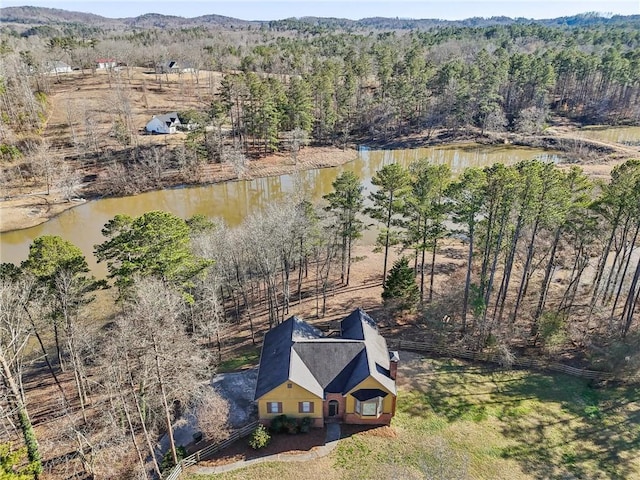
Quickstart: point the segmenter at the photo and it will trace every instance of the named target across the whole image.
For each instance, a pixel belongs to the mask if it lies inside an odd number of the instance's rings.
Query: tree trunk
[[[142,453],[138,444],[136,440],[135,431],[132,421],[131,416],[127,407],[125,398],[121,389],[119,392],[119,396],[125,416],[131,437],[132,442],[136,451],[141,466],[141,470],[145,473],[145,478],[148,478],[144,460]]]
[[[593,284],[593,290],[591,302],[591,308],[593,309],[597,300],[600,284],[604,270],[615,235],[620,219],[622,212],[622,206],[620,206],[617,213],[612,222],[611,232],[605,247],[599,260]]]
[[[524,292],[527,279],[528,271],[530,267],[533,255],[535,240],[538,230],[540,217],[538,216],[535,221],[532,231],[527,251],[527,256],[523,270],[522,276],[511,320],[512,323],[516,321],[517,314],[524,296]],[[544,195],[541,201],[544,202]]]
[[[134,383],[130,365],[127,358],[126,363],[128,372],[127,372],[129,379],[129,384],[141,425],[146,443],[148,448],[157,477],[161,479],[161,473],[159,465],[157,461],[155,453],[148,430],[147,430],[144,411],[139,402],[136,393],[136,388]]]
[[[5,352],[0,352],[0,365],[2,368],[6,383],[13,397],[13,406],[17,413],[20,427],[27,450],[28,461],[34,465],[34,477],[37,479],[42,471],[42,465],[38,442],[27,410],[24,401],[24,397],[15,377],[5,356]]]
[[[433,249],[431,261],[430,274],[430,281],[429,298],[429,302],[431,303],[433,299],[434,282],[435,264],[437,245],[437,240],[438,239],[434,238]]]
[[[157,379],[158,379],[165,417],[171,452],[174,465],[178,464],[177,452],[174,439],[173,432],[170,409],[169,408],[164,384],[161,372],[160,363],[160,357],[154,335],[152,335],[153,346],[154,350],[156,367]]]
[[[624,282],[624,280],[627,274],[628,268],[631,262],[631,258],[634,250],[640,228],[640,223],[637,229],[627,256],[626,262],[624,262],[624,269],[622,273],[622,277],[618,286],[613,306],[611,312],[611,316],[614,316]]]
[[[466,330],[467,317],[469,298],[471,281],[472,265],[473,252],[474,240],[474,224],[473,222],[469,224],[469,246],[467,260],[467,268],[465,282],[464,297],[463,301],[462,322],[462,332],[464,333]]]
[[[346,286],[348,286],[350,281],[351,260],[353,239],[349,238],[348,246],[347,263],[347,265]]]
[[[489,279],[486,288],[484,299],[484,304],[483,323],[486,323],[487,314],[488,310],[489,302],[495,276],[495,272],[497,267],[497,264],[502,244],[502,240],[504,233],[506,222],[502,222],[496,243],[496,246],[492,263],[489,274]]]
[[[622,322],[622,337],[624,338],[628,333],[632,324],[635,307],[635,305],[638,301],[638,297],[640,296],[640,288],[636,294],[636,289],[640,276],[640,260],[639,258],[634,275],[625,304],[621,318]]]
[[[392,215],[393,196],[394,198],[393,192],[390,193],[388,208],[388,213],[386,225],[385,247],[384,260],[383,271],[382,286],[384,290],[386,278],[388,259],[389,242],[390,232],[390,227]]]
[[[507,296],[513,264],[515,257],[515,253],[520,235],[520,233],[522,226],[522,216],[518,220],[513,236],[509,253],[505,261],[505,265],[500,288],[494,309],[493,319],[495,319],[499,306],[499,312],[497,316],[498,322],[500,322],[502,318]]]
[[[613,279],[614,273],[618,264],[618,260],[621,252],[625,251],[627,247],[626,244],[626,240],[630,225],[631,215],[628,215],[623,228],[622,234],[619,245],[615,245],[615,253],[612,265],[608,275],[602,298],[602,305],[605,305],[608,298],[610,300],[612,293],[610,293],[611,283]],[[623,258],[620,263],[621,263],[618,268],[618,273],[620,270],[622,265],[621,265],[624,260],[624,253]]]
[[[24,306],[25,311],[29,319],[29,321],[32,327],[32,331],[35,335],[40,347],[48,369],[56,385],[60,391],[65,404],[69,404],[69,403],[63,388],[50,362],[48,352],[47,352],[37,328],[33,320],[31,315],[26,306]]]
[[[556,250],[561,236],[562,228],[558,227],[555,234],[547,265],[545,269],[545,274],[540,289],[540,294],[537,307],[534,316],[534,323],[532,327],[532,336],[537,335],[537,322],[541,315],[545,305],[548,292],[555,259]]]
[[[54,318],[53,322],[54,332],[54,337],[56,348],[56,352],[57,358],[61,371],[63,372],[65,371],[62,356],[59,339],[59,335],[58,320]]]

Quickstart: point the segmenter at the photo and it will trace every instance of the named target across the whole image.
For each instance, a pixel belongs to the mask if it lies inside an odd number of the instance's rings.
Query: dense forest
[[[388,164],[375,173],[373,192],[365,198],[361,179],[349,171],[339,176],[321,204],[312,204],[303,192],[250,214],[237,229],[201,215],[186,220],[162,211],[116,216],[103,227],[104,242],[95,246],[95,257],[107,265],[107,280],[94,278],[81,251],[73,243],[53,235],[35,238],[24,263],[0,265],[0,355],[2,440],[14,440],[26,447],[2,462],[13,462],[23,478],[37,478],[41,473],[89,478],[156,478],[181,455],[172,430],[176,422],[192,413],[207,440],[221,439],[227,434],[225,401],[205,386],[239,334],[248,330],[247,348],[256,349],[265,331],[285,320],[302,301],[313,301],[315,317],[323,319],[333,294],[350,287],[355,244],[368,226],[380,229],[376,244],[384,256],[376,275],[383,287],[376,316],[385,327],[404,326],[407,336],[497,353],[507,359],[523,354],[569,361],[581,366],[613,372],[622,380],[640,370],[640,257],[640,160],[629,159],[614,168],[608,181],[592,180],[577,165],[559,166],[536,160],[467,170],[455,179],[447,167],[423,158],[405,167]],[[119,194],[160,187],[163,170],[180,171],[180,182],[194,181],[199,164],[224,162],[241,171],[247,161],[275,151],[289,150],[293,157],[305,145],[387,144],[404,135],[489,136],[505,133],[536,138],[554,117],[580,123],[636,124],[640,122],[640,18],[585,16],[559,21],[471,20],[459,23],[374,19],[352,22],[335,19],[297,19],[260,23],[211,18],[208,25],[171,26],[178,20],[151,16],[113,25],[85,16],[49,23],[12,17],[0,29],[0,155],[4,182],[35,175],[72,193],[79,179],[72,160],[100,166],[112,181],[101,193]],[[195,74],[181,73],[176,82],[203,81],[198,72],[221,72],[222,79],[180,116],[195,125],[171,153],[139,147],[131,102],[133,68],[148,69],[155,89],[167,88],[168,74],[154,70],[169,59],[191,67]],[[105,75],[113,92],[108,140],[98,134],[90,116],[69,123],[72,155],[55,161],[43,136],[51,108],[49,96],[62,79],[49,71],[51,62],[65,61],[86,76],[95,75],[95,58],[116,58],[119,66]],[[442,280],[443,256],[453,251],[463,260]],[[155,443],[166,434],[169,451],[160,459]],[[125,158],[115,158],[104,145],[116,141]],[[48,399],[31,400],[45,386]],[[104,312],[96,324],[86,320]]]
[[[113,130],[124,146],[134,145],[138,127],[132,121],[127,66],[152,68],[170,60],[188,65],[193,72],[216,71],[225,74],[219,89],[217,84],[194,112],[184,112],[195,124],[231,127],[231,138],[219,139],[222,130],[215,129],[210,135],[195,132],[187,147],[194,161],[221,161],[223,143],[232,144],[251,155],[287,148],[299,142],[344,145],[355,141],[388,142],[398,135],[418,131],[445,130],[451,134],[511,131],[528,134],[542,132],[550,115],[558,115],[584,123],[637,123],[640,119],[640,30],[637,17],[615,17],[608,19],[587,16],[562,23],[523,22],[477,26],[439,26],[421,29],[387,28],[373,21],[350,29],[340,23],[292,20],[240,27],[202,26],[175,29],[139,28],[134,31],[105,29],[74,24],[63,26],[8,24],[3,28],[0,52],[3,66],[0,94],[3,107],[2,152],[4,160],[26,156],[33,148],[27,130],[37,136],[47,115],[47,94],[57,77],[48,73],[52,61],[63,61],[88,73],[95,70],[95,58],[115,58],[121,67],[112,79],[118,105],[112,115]],[[156,75],[156,84],[161,88],[166,76]]]
[[[60,390],[63,428],[58,436],[78,434],[77,442],[64,445],[83,459],[81,468],[87,473],[103,475],[118,470],[107,459],[131,446],[139,453],[138,476],[149,467],[143,458],[153,458],[153,436],[164,431],[170,436],[174,463],[177,457],[172,435],[172,423],[189,409],[209,421],[202,427],[213,439],[225,435],[224,401],[200,387],[222,356],[224,342],[234,342],[233,333],[248,329],[251,343],[258,344],[262,333],[288,318],[292,306],[314,298],[316,317],[323,318],[329,296],[349,285],[354,243],[364,231],[363,212],[382,224],[377,244],[384,252],[382,306],[377,317],[389,326],[408,313],[429,341],[455,342],[474,350],[493,349],[507,360],[525,350],[553,358],[562,356],[624,377],[640,369],[637,311],[640,292],[640,263],[636,246],[640,237],[640,161],[630,160],[613,170],[610,183],[593,184],[577,166],[566,170],[537,160],[468,170],[454,180],[447,167],[422,158],[405,169],[393,163],[377,171],[366,209],[361,182],[351,171],[338,176],[323,205],[312,205],[301,195],[252,214],[236,229],[200,216],[186,220],[158,210],[135,218],[118,214],[102,229],[106,240],[95,247],[95,256],[108,265],[109,279],[117,293],[108,325],[88,325],[83,320],[97,290],[108,286],[90,276],[85,258],[77,247],[57,236],[37,237],[21,267],[3,263],[0,297],[3,333],[0,361],[9,390],[5,399],[18,424],[4,417],[6,431],[22,431],[32,469],[42,470],[41,455],[21,388],[27,375],[23,367],[34,353],[26,347],[29,336],[37,338],[46,370]],[[467,263],[443,285],[434,286],[438,253],[456,237],[464,239]],[[399,248],[402,255],[390,269],[387,260],[391,248]],[[59,376],[71,377],[72,387],[63,388]],[[214,420],[203,413],[216,404]],[[159,474],[162,467],[155,463],[150,467]],[[52,338],[51,349],[42,340]]]

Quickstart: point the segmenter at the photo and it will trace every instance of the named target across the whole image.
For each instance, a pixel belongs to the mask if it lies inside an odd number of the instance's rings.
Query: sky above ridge
[[[508,16],[540,19],[567,16],[588,12],[607,14],[629,15],[640,14],[640,0],[614,0],[610,1],[594,0],[495,0],[491,1],[477,0],[343,0],[283,0],[277,1],[261,0],[70,0],[0,0],[0,7],[29,5],[92,13],[112,18],[133,17],[147,13],[156,13],[186,17],[193,17],[209,14],[216,14],[248,20],[274,20],[293,17],[312,16],[357,19],[371,17],[434,18],[453,20],[477,17]]]

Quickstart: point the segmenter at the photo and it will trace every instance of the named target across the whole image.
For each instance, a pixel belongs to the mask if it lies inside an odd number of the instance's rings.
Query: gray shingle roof
[[[375,321],[361,309],[357,309],[341,321],[341,337],[324,337],[322,332],[296,317],[292,317],[265,334],[255,395],[256,400],[288,380],[322,398],[327,392],[345,394],[371,375],[391,393],[396,394],[395,381],[389,377],[389,355],[385,339],[378,333]]]
[[[180,125],[181,123],[178,116],[177,112],[172,112],[165,114],[161,115],[157,115],[156,118],[167,125],[168,127],[173,126]]]
[[[348,365],[349,366],[354,358],[360,354],[365,348],[363,342],[348,341],[341,341],[337,339],[331,339],[327,341],[313,341],[299,342],[294,344],[293,348],[298,354],[308,369],[325,391],[327,386],[333,383],[331,393],[337,393],[342,391],[341,386],[333,382]]]

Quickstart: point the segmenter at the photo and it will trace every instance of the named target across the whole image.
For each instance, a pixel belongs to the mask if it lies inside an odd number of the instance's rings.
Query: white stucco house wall
[[[64,62],[60,61],[54,61],[50,62],[46,62],[45,67],[46,73],[50,74],[71,73],[73,68]]]
[[[111,58],[99,58],[95,60],[96,64],[96,69],[112,69],[116,67],[117,63],[115,59]]]
[[[172,134],[177,132],[177,127],[181,125],[177,112],[173,112],[162,115],[154,115],[150,121],[146,124],[145,130],[150,133],[163,134]]]

